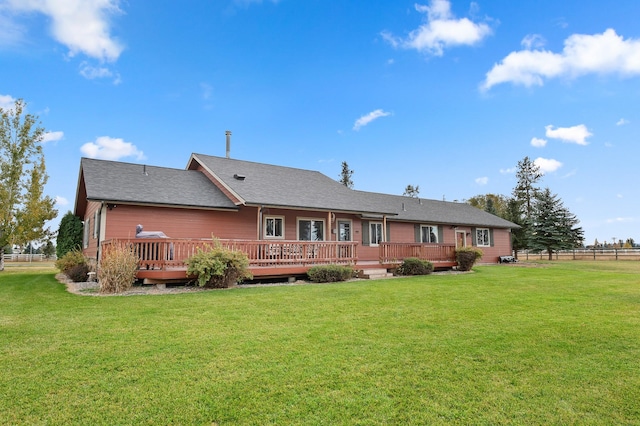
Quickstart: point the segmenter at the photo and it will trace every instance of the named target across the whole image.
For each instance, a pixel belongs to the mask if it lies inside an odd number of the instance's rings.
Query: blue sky
[[[0,0],[0,107],[22,97],[49,132],[44,147],[50,179],[45,192],[56,198],[60,216],[73,208],[81,156],[184,168],[191,152],[225,156],[225,130],[232,130],[231,158],[317,170],[338,180],[342,160],[351,166],[356,189],[401,195],[408,184],[420,186],[420,197],[461,201],[482,193],[511,194],[517,162],[527,155],[545,171],[541,186],[548,186],[580,220],[588,243],[631,238],[640,243],[640,188],[638,176],[640,113],[640,4],[637,0],[597,1],[430,0],[426,1],[227,0],[145,1],[89,0]]]

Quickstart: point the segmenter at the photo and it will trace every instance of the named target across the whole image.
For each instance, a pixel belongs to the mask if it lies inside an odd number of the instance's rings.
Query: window
[[[490,234],[489,229],[483,228],[480,228],[476,229],[476,238],[477,246],[490,246]]]
[[[371,245],[378,245],[379,243],[384,241],[383,236],[383,227],[381,222],[370,222],[369,226],[370,228],[370,234],[369,232],[370,241],[369,241]]]
[[[421,225],[421,243],[438,243],[438,231],[437,226],[425,225]]]
[[[315,219],[298,219],[298,239],[302,241],[324,241],[324,221]]]
[[[99,232],[99,210],[96,210],[94,213],[93,235],[94,240],[95,239],[98,238]]]
[[[338,221],[338,240],[341,241],[352,241],[351,228],[351,221]]]
[[[266,216],[264,220],[264,238],[284,238],[284,217]]]
[[[87,248],[89,244],[90,232],[90,220],[91,219],[87,218],[84,223],[83,243],[83,248]]]

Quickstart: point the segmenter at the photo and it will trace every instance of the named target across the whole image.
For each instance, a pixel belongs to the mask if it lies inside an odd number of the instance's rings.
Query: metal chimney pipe
[[[228,130],[226,132],[225,130],[226,140],[226,158],[230,158],[231,140],[231,138],[232,132]]]

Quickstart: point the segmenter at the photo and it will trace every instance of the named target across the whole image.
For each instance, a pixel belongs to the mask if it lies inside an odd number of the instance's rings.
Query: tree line
[[[517,182],[510,196],[490,194],[476,196],[466,201],[472,205],[517,224],[519,228],[512,230],[512,247],[517,257],[518,251],[527,250],[534,252],[547,252],[550,261],[554,252],[575,248],[583,245],[584,233],[575,214],[565,207],[560,197],[552,192],[548,187],[541,189],[539,183],[543,176],[539,168],[528,156],[518,162],[516,176]]]

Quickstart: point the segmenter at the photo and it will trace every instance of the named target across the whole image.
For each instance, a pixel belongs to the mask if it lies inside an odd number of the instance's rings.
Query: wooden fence
[[[627,249],[621,248],[615,248],[613,249],[582,249],[566,250],[553,253],[552,258],[555,260],[596,260],[607,261],[630,260],[640,260],[640,248]],[[517,253],[520,260],[548,260],[548,253],[544,252],[538,253],[534,253],[525,251]]]

